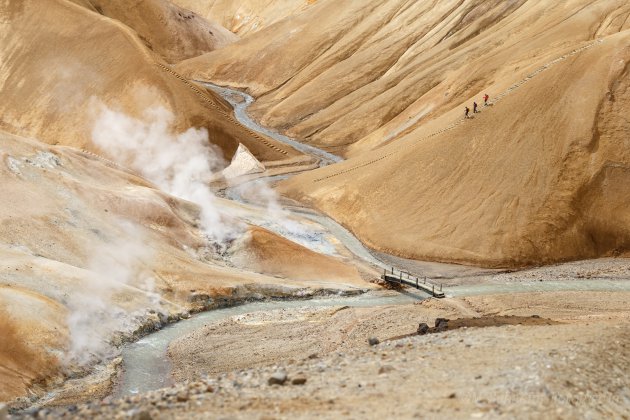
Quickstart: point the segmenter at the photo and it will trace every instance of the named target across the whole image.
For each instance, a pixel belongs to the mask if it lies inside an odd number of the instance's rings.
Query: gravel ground
[[[332,353],[322,357],[315,356],[259,368],[233,371],[199,381],[181,384],[175,387],[119,400],[38,412],[40,418],[165,418],[336,418],[340,417],[395,418],[622,418],[627,415],[630,402],[628,370],[630,366],[630,355],[627,348],[630,337],[630,324],[608,321],[595,323],[470,328],[402,339],[370,346],[366,343],[350,351]]]
[[[428,299],[417,304],[375,308],[333,308],[281,310],[242,315],[198,330],[174,344],[172,354],[180,382],[174,387],[116,400],[110,398],[90,404],[32,411],[38,418],[132,418],[136,419],[241,418],[267,419],[279,418],[496,418],[627,418],[630,406],[630,311],[627,304],[630,294],[626,292],[556,292],[468,297],[463,299]],[[414,331],[420,321],[432,324],[440,316],[460,319],[459,329],[387,341],[383,339]],[[244,337],[250,338],[240,353],[235,345]],[[367,341],[376,336],[383,342],[371,347]],[[259,352],[256,361],[243,356]],[[499,326],[498,319],[514,320]],[[518,317],[532,318],[529,323]]]

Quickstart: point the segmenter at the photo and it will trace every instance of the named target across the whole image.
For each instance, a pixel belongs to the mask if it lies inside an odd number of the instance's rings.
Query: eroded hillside
[[[216,20],[231,31],[241,36],[245,36],[260,30],[288,17],[298,14],[317,2],[317,0],[246,0],[237,2],[229,0],[175,0],[176,3],[188,9],[195,11],[210,20]]]
[[[230,115],[230,107],[211,93],[182,79],[163,62],[160,56],[149,50],[136,32],[119,21],[102,16],[93,9],[64,0],[11,1],[0,6],[0,14],[3,18],[0,30],[3,45],[0,51],[0,128],[13,133],[38,139],[51,144],[70,145],[91,150],[97,150],[91,140],[91,132],[94,121],[94,105],[102,103],[119,109],[132,116],[141,117],[147,107],[159,103],[174,114],[173,128],[182,131],[192,126],[208,130],[211,142],[219,147],[226,158],[230,158],[240,143],[244,143],[260,160],[277,160],[286,156],[263,143],[248,130],[239,125]],[[180,36],[195,40],[195,25],[190,34],[180,28]],[[129,14],[129,18],[138,24],[137,15]],[[154,13],[159,14],[158,3],[154,3]],[[106,2],[115,11],[116,2]],[[296,153],[283,147],[289,155]],[[157,28],[153,34],[159,35]]]
[[[462,103],[485,90],[496,94],[502,86],[515,81],[529,69],[582,42],[628,29],[630,6],[618,0],[543,2],[521,0],[513,1],[429,1],[392,0],[383,2],[320,1],[304,13],[284,20],[231,47],[184,62],[178,67],[185,75],[226,85],[245,88],[259,99],[252,110],[264,124],[283,130],[293,136],[341,153],[354,155],[393,141],[456,107],[463,110]]]
[[[350,228],[373,248],[407,257],[495,266],[517,266],[624,253],[630,246],[627,205],[628,166],[627,139],[630,128],[622,113],[628,107],[626,91],[630,5],[620,0],[543,2],[529,1],[458,1],[418,2],[393,0],[385,2],[320,2],[300,15],[284,20],[233,46],[180,63],[178,69],[189,76],[247,89],[258,98],[252,110],[263,123],[321,147],[353,157],[346,162],[294,178],[286,183],[283,191],[320,208]],[[482,103],[485,92],[490,96],[489,104],[471,119],[463,120],[464,107]]]

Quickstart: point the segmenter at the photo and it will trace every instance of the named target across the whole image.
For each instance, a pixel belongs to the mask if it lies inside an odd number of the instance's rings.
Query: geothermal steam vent
[[[262,163],[258,161],[254,155],[249,151],[247,147],[242,144],[239,144],[238,148],[229,166],[222,171],[225,178],[230,179],[245,175],[264,172],[266,168]]]

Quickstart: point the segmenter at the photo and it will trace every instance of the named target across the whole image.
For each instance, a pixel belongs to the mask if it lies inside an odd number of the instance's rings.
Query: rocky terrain
[[[60,409],[49,407],[36,412],[45,418],[66,415],[82,418],[176,418],[224,416],[238,418],[302,418],[352,416],[420,418],[525,418],[623,417],[627,411],[628,395],[628,328],[627,293],[518,294],[510,296],[507,305],[503,295],[454,301],[425,300],[415,305],[391,306],[376,310],[355,308],[302,309],[248,314],[206,327],[171,345],[175,377],[182,381],[174,387],[141,395]],[[433,323],[438,318],[450,318],[444,331],[418,336],[415,331],[419,322]],[[461,311],[462,303],[473,313]],[[369,345],[368,338],[380,338]],[[396,339],[397,333],[409,336]]]
[[[342,0],[6,0],[0,4],[0,255],[0,420],[12,418],[417,418],[627,418],[629,403],[630,274],[629,83],[630,6],[622,0],[562,0],[552,4],[530,0],[358,1]],[[384,269],[410,272],[445,292],[442,300],[377,280]],[[479,105],[466,119],[463,109]]]

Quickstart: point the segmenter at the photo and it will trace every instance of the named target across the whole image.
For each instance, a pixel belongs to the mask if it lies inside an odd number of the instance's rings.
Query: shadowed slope
[[[528,68],[544,62],[581,42],[629,28],[630,5],[620,0],[577,0],[549,3],[523,0],[505,1],[453,0],[420,2],[408,0],[390,0],[383,2],[322,1],[298,16],[286,19],[233,46],[183,62],[177,69],[194,78],[208,79],[220,84],[246,88],[258,99],[251,112],[265,125],[284,130],[290,135],[353,156],[396,140],[412,129],[423,125],[487,89],[492,93],[513,81]]]
[[[315,4],[318,0],[243,0],[239,1],[227,0],[173,0],[178,4],[202,15],[207,19],[216,21],[233,32],[244,36],[260,30],[276,22],[305,10],[311,5]]]
[[[496,97],[494,105],[484,109],[471,120],[463,120],[457,109],[410,133],[391,145],[336,165],[293,178],[284,184],[284,191],[322,209],[350,228],[370,245],[380,250],[414,258],[510,267],[625,253],[630,249],[630,162],[629,145],[630,121],[624,116],[630,107],[628,72],[630,31],[580,45],[584,48],[565,51],[539,67],[529,66],[525,76]]]
[[[194,13],[179,7],[166,0],[144,0],[131,4],[126,0],[81,0],[86,6],[95,12],[119,21],[133,29],[148,47],[169,62],[176,62],[218,49],[238,40],[238,36],[212,21],[208,21]]]
[[[213,95],[181,79],[148,50],[131,29],[117,21],[102,16],[86,8],[64,0],[11,1],[0,7],[0,13],[4,18],[0,27],[0,37],[4,40],[0,54],[0,128],[13,133],[36,138],[49,143],[94,149],[90,139],[94,116],[94,103],[103,103],[121,110],[131,116],[140,117],[148,106],[159,104],[176,114],[173,129],[182,131],[190,127],[202,127],[208,129],[210,141],[220,147],[226,158],[230,158],[240,143],[244,144],[261,160],[276,160],[286,156],[273,148],[261,143],[250,131],[237,124],[231,116],[231,108]],[[282,146],[290,154],[295,152]]]

